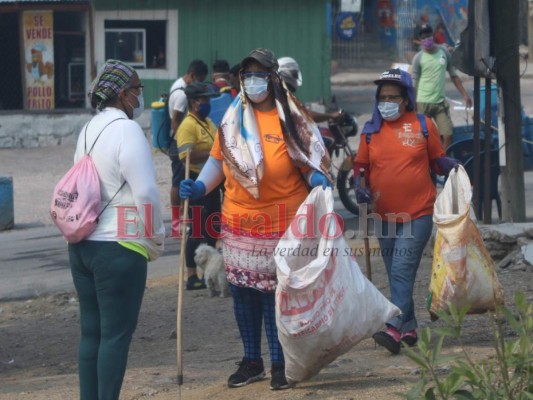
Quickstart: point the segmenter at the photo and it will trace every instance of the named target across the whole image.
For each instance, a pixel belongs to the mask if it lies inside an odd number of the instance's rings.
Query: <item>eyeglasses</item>
[[[252,77],[256,77],[268,79],[270,77],[270,73],[268,72],[241,72],[241,77],[244,79]]]
[[[400,95],[380,95],[377,99],[381,102],[400,102],[403,97]]]
[[[129,89],[137,89],[142,93],[144,86],[145,85],[137,85],[135,86],[131,86],[127,88]]]

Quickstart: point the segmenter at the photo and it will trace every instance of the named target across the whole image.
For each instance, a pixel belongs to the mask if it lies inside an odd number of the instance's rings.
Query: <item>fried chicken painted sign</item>
[[[23,16],[24,24],[23,29],[25,60],[25,109],[48,110],[54,109],[54,58],[53,25],[53,11],[25,11]]]

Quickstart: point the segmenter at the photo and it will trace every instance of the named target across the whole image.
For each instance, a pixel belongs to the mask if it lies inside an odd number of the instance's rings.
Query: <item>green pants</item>
[[[145,287],[147,272],[147,261],[145,257],[114,242],[94,241],[84,241],[68,245],[70,263],[74,284],[79,297],[81,333],[78,358],[79,366],[80,400],[114,400],[118,399],[126,367],[129,347],[136,327]]]

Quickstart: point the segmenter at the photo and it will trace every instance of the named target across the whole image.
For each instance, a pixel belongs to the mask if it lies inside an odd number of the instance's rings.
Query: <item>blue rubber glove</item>
[[[460,163],[459,161],[453,158],[444,156],[437,159],[435,161],[437,165],[441,171],[444,176],[448,176],[451,170],[453,169],[457,172],[458,167]]]
[[[358,204],[362,204],[364,203],[369,204],[372,202],[372,198],[371,193],[369,188],[361,188],[360,185],[360,177],[358,174],[355,178],[355,188],[356,200]]]
[[[182,199],[190,198],[191,200],[195,200],[204,196],[206,191],[205,184],[201,181],[195,181],[191,179],[186,179],[181,182],[179,188],[179,194]]]
[[[319,171],[315,171],[311,176],[310,180],[310,184],[312,188],[314,188],[318,186],[322,186],[323,189],[326,189],[326,187],[330,187],[331,189],[333,187],[332,183],[328,180],[324,174]]]

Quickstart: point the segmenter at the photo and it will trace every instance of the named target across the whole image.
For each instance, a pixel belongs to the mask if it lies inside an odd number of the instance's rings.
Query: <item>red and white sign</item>
[[[49,110],[54,109],[54,52],[53,29],[53,12],[49,10],[43,11],[24,11],[23,16],[23,29],[25,60],[25,109]]]

